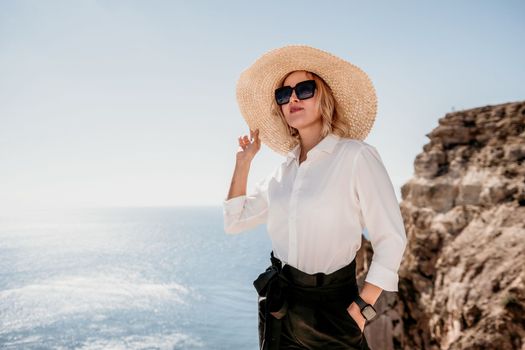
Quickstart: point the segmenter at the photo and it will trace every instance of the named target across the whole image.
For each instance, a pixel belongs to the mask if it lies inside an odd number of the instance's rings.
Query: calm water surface
[[[268,266],[271,245],[264,226],[235,236],[224,234],[221,207],[202,208],[128,208],[32,211],[14,216],[0,216],[0,349],[257,349],[257,294],[251,282]]]

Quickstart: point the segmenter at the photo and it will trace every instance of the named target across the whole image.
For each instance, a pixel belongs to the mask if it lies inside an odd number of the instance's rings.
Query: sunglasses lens
[[[278,105],[282,105],[288,103],[291,95],[292,91],[291,87],[287,86],[275,90],[275,98]]]
[[[316,85],[314,80],[305,81],[298,83],[295,87],[295,92],[298,99],[302,100],[307,99],[313,97],[314,93],[315,93]],[[275,90],[275,98],[278,105],[288,104],[293,90],[290,86],[285,86]]]
[[[298,98],[302,100],[305,99],[310,98],[314,95],[315,89],[315,81],[311,80],[307,81],[305,81],[298,84],[295,88],[296,94]]]

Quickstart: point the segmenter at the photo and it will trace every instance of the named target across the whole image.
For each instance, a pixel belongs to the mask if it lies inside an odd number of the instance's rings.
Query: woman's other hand
[[[261,143],[259,137],[259,129],[253,130],[255,131],[250,130],[250,138],[246,135],[242,136],[238,138],[239,144],[241,148],[237,153],[236,157],[238,162],[243,162],[250,163],[253,159],[255,155],[260,149]]]
[[[363,332],[365,327],[366,321],[365,317],[361,314],[359,307],[354,301],[347,310],[351,317],[355,320],[359,327],[361,331],[362,332]]]

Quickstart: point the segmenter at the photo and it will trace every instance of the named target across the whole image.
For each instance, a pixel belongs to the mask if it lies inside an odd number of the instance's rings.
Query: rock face
[[[399,294],[384,292],[380,300],[381,318],[367,327],[366,334],[372,349],[525,349],[525,101],[484,107],[449,113],[439,120],[439,126],[427,135],[430,141],[415,159],[413,178],[403,186],[401,208],[408,237],[408,244],[400,270]],[[361,268],[368,266],[372,253],[367,241],[361,255]]]

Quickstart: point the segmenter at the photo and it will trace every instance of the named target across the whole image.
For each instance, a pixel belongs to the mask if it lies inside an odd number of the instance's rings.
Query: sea
[[[175,207],[52,209],[29,210],[15,214],[0,214],[0,349],[258,349],[258,322],[257,295],[252,281],[270,265],[271,244],[264,225],[235,235],[224,233],[222,211],[220,207]]]

